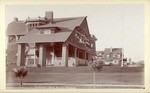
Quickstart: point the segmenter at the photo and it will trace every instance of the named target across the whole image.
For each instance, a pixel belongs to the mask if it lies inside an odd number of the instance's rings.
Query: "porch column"
[[[53,43],[52,55],[52,59],[51,64],[54,64],[54,50],[55,44]]]
[[[86,65],[86,51],[84,51],[84,55],[85,63]]]
[[[65,66],[68,66],[68,45],[65,43],[63,43],[62,48],[62,60]]]
[[[77,48],[75,46],[74,50],[75,48],[75,53],[74,51],[75,55],[74,53],[75,57],[75,62],[78,67],[77,56]]]
[[[17,62],[17,66],[25,66],[25,44],[18,44],[18,51]]]
[[[39,64],[42,66],[46,66],[46,49],[45,45],[41,44],[40,43],[39,50]]]

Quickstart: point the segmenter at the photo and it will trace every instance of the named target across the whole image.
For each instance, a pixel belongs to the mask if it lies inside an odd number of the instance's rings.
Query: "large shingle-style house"
[[[35,66],[39,65],[44,66],[74,66],[87,65],[87,62],[91,61],[93,55],[96,55],[96,51],[95,42],[97,40],[95,36],[90,34],[88,27],[87,21],[86,17],[81,17],[61,18],[53,18],[53,13],[52,11],[49,11],[45,12],[45,17],[41,17],[31,18],[29,17],[25,20],[18,20],[18,18],[14,18],[14,21],[9,24],[7,28],[6,34],[8,37],[9,47],[7,48],[11,48],[10,45],[15,44],[17,44],[17,54],[16,52],[17,60],[17,65],[20,66]]]
[[[105,50],[103,51],[97,51],[97,55],[98,59],[104,62],[104,65],[121,65],[122,59],[123,59],[122,56],[122,48],[105,48]]]

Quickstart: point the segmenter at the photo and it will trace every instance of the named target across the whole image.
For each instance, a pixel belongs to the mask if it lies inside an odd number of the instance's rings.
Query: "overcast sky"
[[[136,5],[128,4],[124,5],[120,4],[101,4],[99,5],[53,5],[33,6],[16,5],[18,6],[6,6],[6,27],[12,20],[13,22],[14,17],[18,17],[20,21],[21,20],[25,20],[28,16],[31,17],[37,17],[39,16],[44,17],[45,15],[45,11],[53,11],[54,13],[54,18],[68,17],[72,17],[87,16],[88,25],[89,27],[90,33],[95,35],[96,36],[98,40],[96,42],[96,49],[97,51],[102,50],[104,50],[104,48],[111,48],[109,47],[118,48],[124,48],[124,53],[125,57],[130,58],[134,61],[144,60],[144,5],[140,4],[134,4]]]

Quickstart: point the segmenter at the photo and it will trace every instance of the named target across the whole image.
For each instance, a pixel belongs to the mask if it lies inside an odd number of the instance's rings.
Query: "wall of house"
[[[82,50],[85,50],[86,48],[87,47],[92,50],[93,54],[94,53],[96,49],[95,44],[95,39],[91,40],[91,36],[89,32],[87,21],[86,18],[82,23],[80,27],[76,28],[72,33],[68,39],[67,42],[73,46]],[[89,38],[89,46],[86,45],[86,43],[80,42],[81,41],[77,38],[76,33],[77,35],[77,31],[78,31],[83,35],[87,37],[88,40]],[[93,44],[93,47],[91,47],[91,44]],[[91,60],[90,56],[89,59],[90,60]],[[81,60],[80,61],[81,63]]]
[[[61,60],[63,59],[62,58],[60,59],[56,59],[52,62],[54,62],[54,66],[65,66],[65,62]]]
[[[76,63],[77,61],[78,66],[86,66],[87,65],[87,61],[84,59],[76,58]]]
[[[73,67],[77,66],[76,59],[73,57],[68,57],[68,65],[69,67]]]
[[[36,58],[34,59],[34,58],[26,58],[25,63],[26,66],[28,66],[28,67],[37,67],[38,64],[39,62],[39,58]],[[35,61],[34,61],[35,60]],[[35,62],[35,63],[34,63]]]
[[[72,45],[82,49],[83,46],[83,50],[85,45],[85,44],[81,42],[80,41],[77,37],[76,34],[77,31],[88,38],[89,38],[90,32],[89,34],[88,26],[86,20],[86,19],[82,22],[81,26],[75,29],[70,36],[67,41],[69,43]]]
[[[15,42],[17,41],[17,37],[14,35],[10,35],[12,36],[8,36],[8,41],[6,53],[7,57],[6,55],[6,63],[9,64],[13,64],[11,63],[16,64],[17,60],[17,52],[18,52],[17,48],[18,46]]]

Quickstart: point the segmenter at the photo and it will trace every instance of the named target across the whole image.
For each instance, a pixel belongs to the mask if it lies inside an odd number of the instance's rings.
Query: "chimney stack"
[[[112,48],[111,46],[110,51],[112,54]]]
[[[53,23],[53,11],[46,11],[45,14],[45,18],[51,23]]]
[[[14,17],[14,21],[17,22],[18,20],[18,18],[16,17]]]

